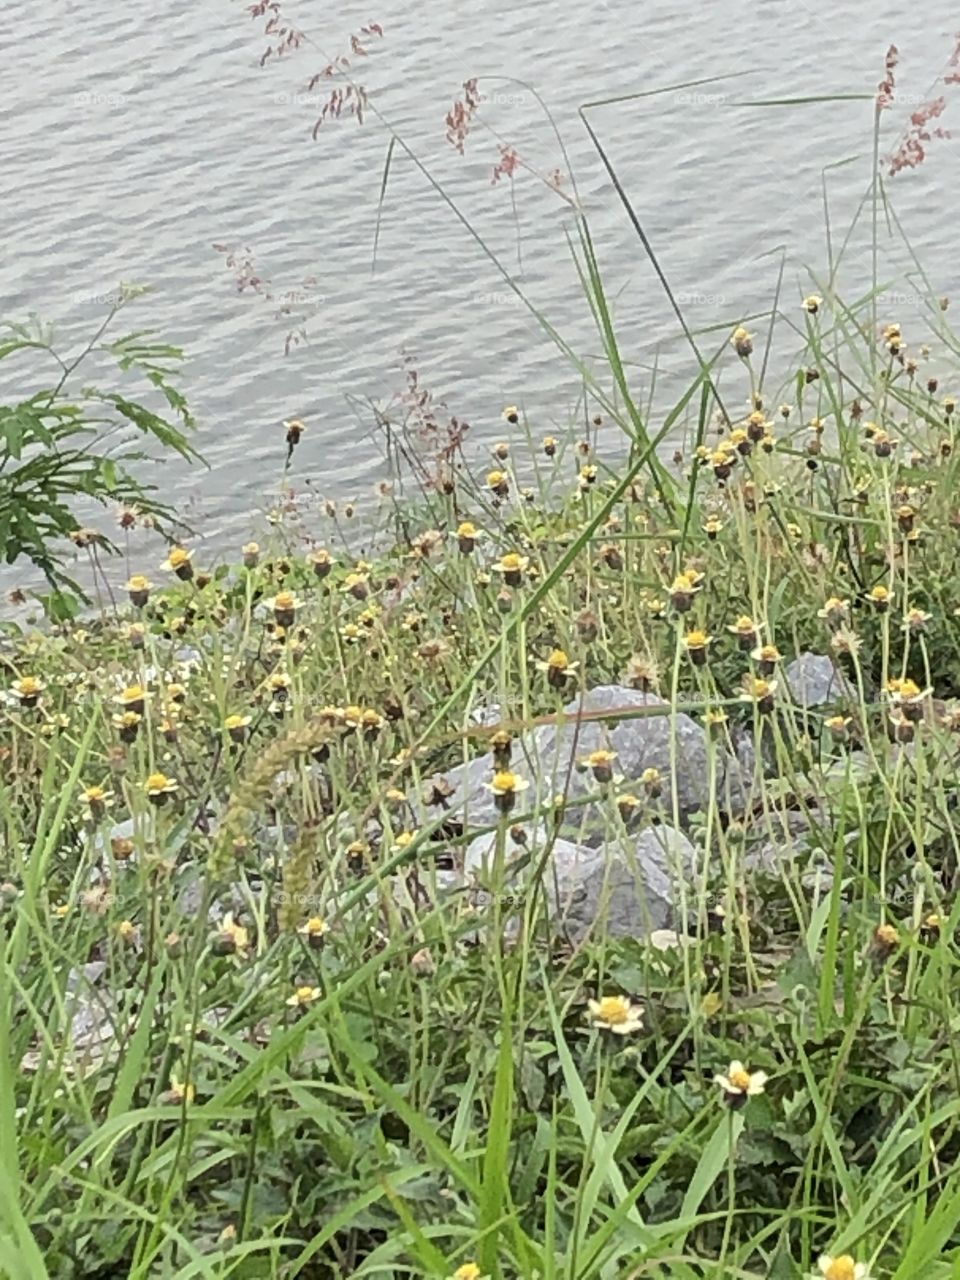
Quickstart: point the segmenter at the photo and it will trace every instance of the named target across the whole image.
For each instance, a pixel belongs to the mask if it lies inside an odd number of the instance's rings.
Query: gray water
[[[666,362],[655,400],[666,405],[692,367],[678,352],[663,295],[576,111],[580,103],[724,74],[725,81],[597,108],[590,116],[694,325],[718,331],[771,306],[781,245],[788,249],[784,296],[789,307],[813,287],[804,267],[825,265],[820,182],[824,164],[851,159],[829,176],[836,226],[846,225],[870,177],[871,101],[756,108],[749,102],[772,97],[874,91],[889,42],[901,46],[897,104],[884,118],[884,145],[890,148],[952,50],[959,16],[947,0],[907,12],[899,1],[733,0],[477,5],[379,0],[331,5],[291,0],[282,10],[311,40],[287,57],[258,65],[268,39],[241,2],[91,5],[75,0],[47,0],[20,9],[5,31],[0,155],[6,196],[0,208],[0,313],[20,319],[31,310],[56,323],[68,351],[94,332],[122,280],[148,282],[154,289],[120,318],[121,328],[151,327],[190,353],[184,386],[200,425],[195,440],[211,469],[163,468],[164,494],[186,506],[210,550],[228,553],[255,530],[275,493],[283,460],[282,418],[303,416],[309,429],[297,455],[296,483],[326,496],[366,502],[385,469],[370,403],[397,417],[404,351],[447,411],[469,422],[474,452],[504,432],[497,414],[504,403],[520,403],[537,431],[572,431],[583,416],[578,372],[555,348],[430,181],[436,183],[572,347],[586,359],[599,349],[564,236],[573,228],[569,205],[529,170],[492,185],[500,138],[541,174],[572,168],[599,252],[638,397],[647,395],[654,359]],[[960,141],[938,141],[925,165],[891,184],[900,214],[939,294],[957,291],[955,212]],[[385,30],[352,69],[372,102],[364,125],[343,117],[310,134],[331,85],[306,93],[307,83],[369,19]],[[445,138],[444,116],[471,75],[487,96],[460,156]],[[238,290],[214,244],[250,247],[274,300]],[[373,248],[388,132],[373,108],[395,129],[423,169],[398,147],[391,167],[375,267]],[[866,227],[848,249],[852,285],[869,280]],[[11,362],[1,371],[4,396],[33,389],[31,360],[20,361],[24,381],[11,382]],[[890,309],[899,319],[911,285],[902,274]],[[569,152],[566,160],[534,88],[544,101]],[[284,354],[289,332],[302,326],[307,340]],[[891,270],[903,271],[907,257],[891,243]],[[942,123],[960,116],[959,90]]]

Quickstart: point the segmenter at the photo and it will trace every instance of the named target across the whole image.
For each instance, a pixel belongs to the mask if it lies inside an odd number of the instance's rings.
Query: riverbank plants
[[[16,1276],[225,1276],[696,1277],[951,1275],[958,1255],[957,861],[958,641],[955,349],[943,310],[930,353],[899,320],[813,293],[782,310],[788,373],[772,395],[761,379],[755,332],[728,330],[665,426],[691,443],[652,473],[649,444],[618,460],[596,448],[599,409],[562,431],[542,432],[534,403],[507,407],[489,463],[468,469],[460,456],[415,498],[383,497],[379,536],[343,533],[335,510],[311,524],[283,502],[263,536],[220,565],[190,545],[126,565],[125,599],[94,616],[44,629],[8,626],[3,651],[0,1092],[4,1149],[0,1265]],[[584,832],[588,809],[611,849],[640,827],[685,827],[697,854],[668,928],[644,937],[569,937],[538,880],[514,875],[526,853],[543,872],[555,833]],[[651,694],[642,715],[689,715],[707,740],[707,805],[683,815],[672,770],[626,779],[611,752],[571,753],[557,785],[524,751],[532,725],[577,723],[579,700],[598,685]],[[478,827],[463,822],[445,778],[472,759],[488,762],[495,861],[482,893],[456,876]],[[832,660],[837,676],[825,699],[809,706],[789,668],[810,652]],[[291,488],[310,422],[280,429],[276,449]],[[702,415],[701,391],[723,370],[724,409]],[[742,761],[743,787],[731,797],[721,771],[732,754]],[[590,716],[606,728],[641,712],[615,706]],[[568,795],[573,774],[589,778],[587,797]]]

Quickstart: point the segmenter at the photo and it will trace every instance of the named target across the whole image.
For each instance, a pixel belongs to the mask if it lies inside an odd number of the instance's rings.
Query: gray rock
[[[468,884],[473,884],[477,903],[488,902],[495,892],[505,896],[510,903],[534,890],[533,877],[543,862],[540,882],[550,914],[551,930],[579,943],[589,934],[642,938],[675,922],[681,902],[680,885],[691,881],[696,850],[682,833],[666,825],[647,828],[621,842],[593,848],[563,839],[554,841],[543,861],[543,847],[529,846],[524,851],[508,844],[505,864],[499,884],[494,883],[496,836],[492,832],[479,837],[467,847],[464,870]]]
[[[794,700],[800,707],[811,708],[834,702],[849,695],[850,691],[849,683],[830,657],[803,651],[784,671],[784,678]]]
[[[610,749],[618,754],[613,766],[619,792],[629,790],[649,767],[661,773],[663,790],[658,803],[665,816],[673,817],[673,799],[671,783],[672,751],[676,751],[677,807],[681,820],[706,807],[710,796],[710,750],[703,728],[688,715],[656,713],[669,705],[657,696],[617,685],[596,687],[564,708],[571,721],[558,725],[543,725],[514,742],[512,767],[532,784],[518,799],[517,812],[543,805],[560,792],[572,801],[598,789],[590,772],[577,763],[596,749]],[[487,788],[492,772],[490,757],[484,754],[443,774],[454,789],[448,800],[449,814],[463,821],[467,829],[495,824],[498,816],[494,798]],[[722,808],[742,806],[753,770],[752,742],[738,742],[736,759],[719,744],[714,748],[718,799]],[[579,843],[598,844],[609,822],[601,805],[592,803],[568,808],[560,834]],[[650,709],[653,715],[597,720],[574,720],[577,712],[629,711]]]

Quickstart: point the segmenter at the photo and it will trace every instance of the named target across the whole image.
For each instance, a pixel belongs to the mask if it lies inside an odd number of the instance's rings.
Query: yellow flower
[[[642,1007],[631,1002],[627,997],[619,996],[604,996],[600,1000],[590,999],[587,1003],[593,1026],[620,1035],[628,1035],[643,1029]]]
[[[417,833],[413,831],[402,831],[396,838],[394,842],[392,851],[396,852],[400,852],[408,848],[414,841],[417,837]]]
[[[748,332],[744,327],[741,326],[736,328],[731,338],[731,342],[737,352],[737,354],[743,358],[749,357],[753,350],[753,335]]]
[[[530,558],[513,552],[504,554],[498,562],[491,566],[494,571],[510,574],[522,572],[528,568]]]
[[[171,1073],[169,1088],[161,1099],[168,1104],[181,1105],[185,1102],[189,1104],[195,1099],[195,1086],[189,1082],[181,1081],[176,1074]]]
[[[581,759],[580,763],[591,770],[596,781],[600,783],[609,783],[613,777],[612,765],[617,756],[617,752],[606,749],[596,749]]]
[[[542,438],[542,447],[546,456],[551,458],[555,455],[557,447],[557,441],[555,437],[549,435]]]
[[[316,915],[308,919],[297,931],[299,935],[305,939],[310,946],[317,947],[323,940],[328,931],[328,926],[324,920]]]
[[[511,425],[516,425],[519,419],[519,411],[517,406],[511,405],[504,407],[501,413],[502,418]]]
[[[145,703],[148,695],[143,687],[137,683],[123,688],[114,700],[118,704],[127,710],[136,712],[139,716],[143,714]]]
[[[507,769],[501,769],[495,772],[491,782],[485,785],[494,796],[496,806],[501,814],[506,814],[514,807],[518,794],[525,790],[530,786],[529,782]]]
[[[591,486],[595,483],[598,473],[598,469],[596,465],[590,464],[581,467],[579,473],[579,484],[581,489],[585,489]]]
[[[749,1072],[740,1060],[732,1060],[726,1074],[719,1074],[714,1077],[714,1081],[721,1089],[729,1104],[735,1106],[741,1105],[750,1097],[763,1094],[768,1077],[763,1071]]]
[[[763,677],[748,675],[744,681],[744,692],[741,696],[742,701],[755,702],[759,711],[766,713],[773,709],[774,695],[778,682],[769,680]]]
[[[94,785],[83,789],[82,796],[82,802],[92,819],[98,819],[102,817],[111,804],[114,797],[113,793],[98,785]]]
[[[563,689],[567,679],[575,674],[578,666],[576,662],[571,663],[566,652],[561,649],[554,649],[545,661],[539,661],[535,664],[537,669],[546,674],[548,682],[554,688]]]
[[[817,617],[834,624],[838,623],[846,618],[849,606],[849,600],[833,596],[827,599],[823,607],[817,611]]]
[[[180,547],[172,547],[161,567],[182,577],[190,573],[193,552]]]
[[[10,690],[23,706],[30,707],[35,707],[45,686],[42,680],[36,677],[26,676],[13,682]]]
[[[505,497],[509,490],[509,477],[506,472],[499,470],[492,470],[487,474],[486,481],[486,487],[499,497]]]
[[[903,629],[912,632],[917,632],[924,631],[931,620],[933,615],[918,608],[911,608],[907,610],[904,618]]]
[[[217,931],[214,941],[214,951],[219,955],[244,954],[248,944],[248,932],[246,928],[240,925],[235,921],[232,913],[226,913],[223,918]]]
[[[818,1260],[818,1273],[813,1273],[812,1280],[870,1280],[868,1268],[865,1264],[856,1262],[854,1258],[848,1254],[833,1256],[824,1253]]]
[[[286,1004],[291,1007],[301,1007],[307,1005],[320,998],[321,994],[321,988],[305,985],[296,987],[292,995],[287,999]]]
[[[148,798],[153,802],[158,804],[163,803],[166,798],[178,790],[178,783],[161,772],[155,772],[148,777],[144,785]]]
[[[496,796],[513,795],[527,789],[530,783],[514,773],[506,770],[496,771],[491,782],[485,786]]]
[[[824,300],[819,295],[813,294],[804,299],[802,305],[804,310],[810,314],[817,314]]]
[[[145,575],[137,574],[130,577],[125,585],[133,605],[141,606],[146,603],[152,586],[151,582]]]
[[[455,1270],[452,1274],[451,1280],[481,1280],[481,1268],[474,1262],[470,1261],[463,1264]]]
[[[891,592],[887,587],[881,584],[874,587],[868,592],[867,599],[879,612],[885,612],[889,607],[891,600]]]
[[[707,647],[714,638],[696,626],[695,630],[688,631],[684,638],[684,647],[694,661],[703,660],[707,654]]]

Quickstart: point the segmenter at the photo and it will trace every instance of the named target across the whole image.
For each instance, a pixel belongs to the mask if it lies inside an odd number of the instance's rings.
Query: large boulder
[[[579,762],[598,748],[617,752],[613,767],[617,792],[632,791],[641,794],[639,779],[647,769],[656,769],[662,778],[662,793],[655,803],[645,807],[647,818],[656,812],[669,822],[674,820],[673,762],[676,758],[676,815],[681,822],[708,805],[711,793],[711,760],[715,777],[717,801],[722,809],[738,809],[743,803],[753,770],[752,745],[747,741],[739,743],[736,756],[730,754],[719,740],[709,744],[703,727],[685,713],[671,714],[667,703],[655,695],[616,685],[596,687],[563,708],[569,720],[541,726],[514,741],[511,767],[532,784],[518,800],[517,811],[536,808],[560,793],[572,801],[598,790],[591,772]],[[467,830],[494,824],[498,817],[495,800],[487,787],[492,775],[491,757],[485,754],[441,775],[453,789],[447,800],[448,815],[462,822]],[[597,845],[609,828],[609,806],[593,803],[567,808],[560,834],[581,844]]]
[[[643,938],[678,921],[684,886],[692,883],[696,849],[680,831],[662,824],[594,848],[563,839],[535,841],[523,849],[506,841],[504,864],[498,879],[496,864],[496,833],[484,833],[468,845],[464,865],[465,883],[477,906],[488,904],[496,893],[513,907],[529,893],[543,891],[549,914],[551,932],[580,943],[587,935]]]

